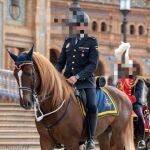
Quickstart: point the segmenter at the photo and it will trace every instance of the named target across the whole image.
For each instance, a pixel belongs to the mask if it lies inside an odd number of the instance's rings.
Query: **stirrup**
[[[57,143],[55,147],[55,148],[59,149],[64,148],[64,145],[60,144],[62,143]]]
[[[144,140],[142,140],[138,142],[138,147],[139,149],[143,149],[146,148],[146,144]]]
[[[89,139],[91,140],[87,140],[85,146],[86,146],[86,150],[95,150],[95,144],[93,139]]]

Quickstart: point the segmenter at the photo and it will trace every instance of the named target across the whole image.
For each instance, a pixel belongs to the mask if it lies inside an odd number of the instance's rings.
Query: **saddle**
[[[84,104],[83,105],[85,112],[86,110],[86,102],[87,104],[86,94],[84,89],[82,89],[78,90],[75,86],[75,96],[81,101],[80,105]],[[106,84],[106,80],[104,76],[97,76],[95,77],[96,81],[96,89],[98,89],[105,86]]]
[[[103,116],[109,114],[113,115],[117,115],[118,113],[118,109],[115,101],[107,89],[107,88],[104,87],[106,83],[106,81],[104,77],[97,77],[96,80],[96,102],[98,114],[98,117]],[[87,102],[86,94],[84,90],[85,89],[81,89],[79,90],[75,89],[75,95],[76,95],[79,106],[84,117],[86,116],[87,108],[86,106]]]

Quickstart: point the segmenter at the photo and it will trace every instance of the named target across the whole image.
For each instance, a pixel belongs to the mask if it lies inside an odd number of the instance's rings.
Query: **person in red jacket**
[[[142,149],[146,147],[146,144],[144,140],[145,133],[144,128],[144,119],[143,115],[142,111],[143,113],[142,97],[143,85],[143,81],[140,77],[132,75],[129,75],[129,77],[120,78],[120,79],[117,85],[118,88],[125,93],[126,93],[130,100],[132,104],[134,112],[135,112],[138,117],[137,124],[137,132],[139,139],[140,137],[138,144],[138,148],[142,148]]]
[[[120,82],[118,84],[118,88],[125,93],[126,93],[130,100],[132,104],[136,102],[136,98],[132,93],[132,88],[134,87],[135,81],[137,79],[130,77],[132,78],[128,77],[130,78],[124,78],[120,79]]]

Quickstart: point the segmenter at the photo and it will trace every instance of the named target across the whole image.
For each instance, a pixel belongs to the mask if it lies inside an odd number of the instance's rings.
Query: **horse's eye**
[[[29,76],[29,77],[32,76],[32,73],[28,72],[24,72],[24,75]]]

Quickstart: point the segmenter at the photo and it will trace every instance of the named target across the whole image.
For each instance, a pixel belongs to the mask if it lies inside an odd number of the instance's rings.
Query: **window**
[[[25,23],[25,19],[26,13],[27,13],[29,12],[25,12],[26,1],[24,0],[7,0],[6,3],[7,7],[6,5],[7,13],[7,23],[11,24],[20,25],[24,25]]]
[[[135,29],[134,25],[130,25],[130,34],[133,35],[135,34]]]
[[[94,21],[92,23],[92,29],[93,31],[97,31],[97,23],[98,22]]]
[[[107,23],[103,22],[101,24],[101,32],[106,32],[107,28],[106,24]]]
[[[141,24],[138,28],[138,31],[139,35],[143,35],[144,33],[144,28]]]
[[[58,23],[58,18],[54,18],[54,23]]]

